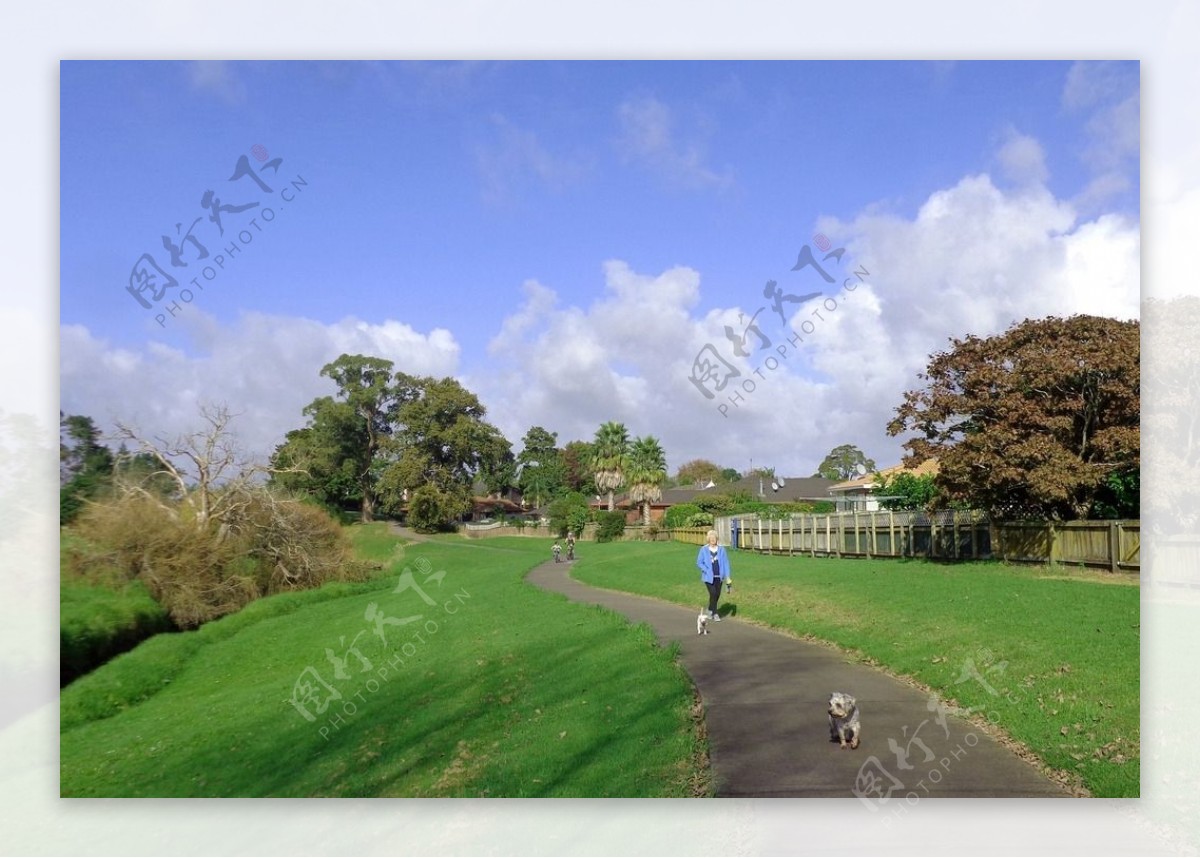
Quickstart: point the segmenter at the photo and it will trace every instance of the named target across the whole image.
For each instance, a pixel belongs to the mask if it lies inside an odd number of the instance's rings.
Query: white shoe
[[[712,619],[716,622],[720,622],[721,618],[719,614],[714,612],[712,615]]]

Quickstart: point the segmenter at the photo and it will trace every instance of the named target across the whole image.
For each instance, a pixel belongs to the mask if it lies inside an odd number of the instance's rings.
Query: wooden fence
[[[951,560],[998,559],[1021,562],[1079,564],[1114,570],[1140,570],[1140,530],[1138,521],[1021,522],[991,522],[985,514],[977,511],[947,511],[931,514],[907,511],[879,511],[820,514],[797,514],[783,520],[738,516],[718,518],[711,529],[716,530],[721,542],[745,550],[794,555],[852,557],[920,557]],[[671,532],[674,540],[702,545],[710,528],[677,528]]]
[[[1047,523],[993,523],[994,556],[1013,561],[1079,564],[1109,569],[1114,572],[1125,570],[1140,570],[1140,521],[1106,521],[1102,520]]]

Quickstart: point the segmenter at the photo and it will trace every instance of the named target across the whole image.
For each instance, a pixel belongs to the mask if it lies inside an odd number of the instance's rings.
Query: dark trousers
[[[706,582],[706,586],[709,594],[709,599],[708,610],[713,613],[716,613],[719,599],[721,592],[722,582],[721,578],[714,577],[713,582]]]

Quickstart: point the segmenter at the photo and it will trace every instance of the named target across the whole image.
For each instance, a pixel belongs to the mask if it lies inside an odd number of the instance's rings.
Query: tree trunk
[[[614,501],[614,492],[610,489],[608,492],[608,511],[611,512],[615,510]]]
[[[370,491],[364,487],[362,504],[361,509],[361,521],[364,523],[369,523],[373,521],[374,507],[374,499]]]

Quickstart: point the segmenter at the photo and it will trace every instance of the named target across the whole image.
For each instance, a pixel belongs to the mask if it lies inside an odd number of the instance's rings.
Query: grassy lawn
[[[118,569],[103,569],[93,581],[72,573],[66,558],[73,552],[88,553],[92,547],[65,530],[60,537],[60,683],[65,684],[86,673],[118,654],[131,649],[146,638],[175,628],[165,609],[156,601],[142,582],[127,582]]]
[[[971,708],[1054,769],[1078,778],[1094,796],[1127,797],[1139,795],[1139,669],[1140,591],[1135,579],[1042,568],[1012,567],[994,563],[943,565],[914,561],[770,557],[743,551],[730,553],[736,587],[723,597],[723,613],[835,644],[895,674],[907,676],[937,691],[947,701]],[[586,544],[572,573],[580,582],[650,596],[700,608],[707,598],[694,563],[697,547],[675,543]]]
[[[155,637],[64,689],[61,701],[61,795],[66,796],[585,796],[687,796],[708,791],[703,745],[692,719],[692,688],[671,654],[655,645],[651,633],[600,609],[575,604],[522,583],[523,573],[548,557],[548,542],[515,538],[473,543],[454,537],[402,547],[379,525],[355,529],[354,541],[364,557],[387,565],[382,578],[359,584],[340,584],[263,599],[194,632]],[[292,702],[295,685],[312,668],[320,675],[319,699],[300,703],[315,720],[307,720]],[[432,606],[413,587],[396,593],[405,568]],[[326,652],[343,661],[339,679]]]

